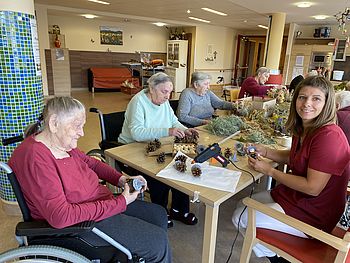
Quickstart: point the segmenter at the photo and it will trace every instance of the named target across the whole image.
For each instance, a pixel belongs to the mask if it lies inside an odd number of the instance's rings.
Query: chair
[[[122,130],[123,123],[125,118],[125,111],[109,113],[104,115],[99,109],[95,108],[90,108],[89,111],[95,113],[99,115],[100,126],[101,132],[101,140],[99,144],[100,149],[95,149],[88,151],[87,155],[99,158],[100,159],[105,162],[104,150],[115,147],[121,146],[122,144],[118,142],[118,137]]]
[[[294,218],[273,209],[257,201],[250,198],[246,198],[242,201],[248,208],[248,224],[241,254],[240,263],[248,263],[252,249],[255,244],[260,243],[284,258],[292,262],[314,263],[319,262],[350,262],[350,257],[348,253],[350,246],[350,234],[344,230],[336,227],[331,234],[327,233]],[[256,228],[255,223],[255,211],[263,213],[301,231],[313,238],[302,238],[285,233],[273,230],[260,228]]]
[[[23,221],[18,223],[15,230],[16,236],[20,238],[23,241],[21,245],[48,245],[62,247],[76,252],[91,260],[101,260],[97,262],[121,262],[126,263],[139,262],[143,262],[143,259],[132,255],[130,251],[114,240],[109,240],[109,237],[104,233],[95,227],[95,221],[87,221],[68,227],[61,229],[52,228],[46,221],[33,220],[25,200],[18,181],[14,173],[7,164],[0,162],[0,168],[5,171],[10,182],[18,202],[23,217]],[[79,234],[90,230],[110,244],[109,246],[95,246],[82,239]]]
[[[223,93],[222,97],[224,97],[224,100],[227,101],[228,101],[228,96],[230,97],[230,101],[232,102],[239,98],[238,97],[240,89],[238,86],[223,86]]]
[[[235,88],[237,89],[231,89],[230,92],[230,101],[232,102],[238,99],[240,91],[240,88]]]

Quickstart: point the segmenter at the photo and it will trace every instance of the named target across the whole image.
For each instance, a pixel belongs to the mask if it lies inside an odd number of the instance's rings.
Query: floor
[[[203,231],[203,223],[205,208],[203,203],[191,204],[191,210],[195,213],[199,220],[198,224],[194,226],[188,226],[176,221],[173,228],[169,229],[169,239],[172,247],[173,257],[173,263],[197,263],[201,262]],[[249,195],[250,189],[247,188],[220,206],[216,249],[215,263],[225,263],[230,253],[232,243],[236,234],[236,230],[231,222],[232,213],[236,206],[238,200]],[[78,92],[73,92],[72,96],[78,99],[84,103],[87,109],[91,107],[97,107],[105,113],[124,110],[131,97],[128,95],[118,92],[114,92],[98,93],[92,94],[88,92],[80,91]],[[0,203],[0,231],[1,235],[0,244],[0,253],[9,249],[16,247],[17,243],[14,236],[14,229],[17,222],[22,219],[18,216],[7,216],[1,208],[1,201]],[[78,147],[85,152],[98,147],[98,143],[101,137],[98,116],[94,113],[87,112],[87,121],[84,130],[86,135],[80,139]],[[230,263],[238,263],[243,240],[242,236],[239,235],[234,247]],[[253,253],[250,263],[265,263],[269,262],[266,258],[256,258]],[[265,182],[262,181],[256,188],[264,189]]]

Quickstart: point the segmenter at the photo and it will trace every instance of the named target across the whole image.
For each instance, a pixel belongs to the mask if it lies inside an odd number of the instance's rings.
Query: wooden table
[[[107,162],[113,167],[116,159],[121,162],[176,189],[189,195],[190,197],[194,195],[195,191],[199,192],[199,200],[205,203],[204,237],[202,255],[202,263],[214,263],[219,208],[220,204],[228,199],[248,186],[253,182],[252,176],[243,171],[234,193],[227,192],[173,180],[157,177],[155,175],[170,163],[171,158],[167,157],[165,163],[161,164],[157,163],[154,156],[152,157],[146,156],[145,149],[146,143],[133,143],[119,147],[110,149],[105,151]],[[199,143],[207,145],[221,140],[224,138],[213,135],[199,129]],[[239,157],[238,167],[248,170],[253,174],[256,180],[264,175],[248,168],[246,157]],[[228,147],[233,148],[234,140],[230,139],[220,146],[223,148]],[[227,168],[236,170],[232,164],[229,164]],[[161,141],[172,140],[174,139],[169,137],[165,139],[161,139]]]

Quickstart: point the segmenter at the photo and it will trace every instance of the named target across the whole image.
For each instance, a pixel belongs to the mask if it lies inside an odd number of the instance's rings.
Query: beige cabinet
[[[305,74],[310,71],[310,65],[312,61],[312,57],[313,53],[317,53],[318,52],[331,54],[333,51],[333,46],[329,45],[315,44],[311,45],[301,44],[295,44],[292,48],[290,59],[290,63],[289,67],[288,74],[286,77],[286,82],[288,85],[291,81],[293,76],[294,71],[302,68],[302,74]],[[297,64],[298,57],[302,57],[303,61],[302,66],[299,64]]]
[[[180,68],[166,67],[165,69],[165,73],[172,79],[174,86],[174,91],[175,93],[182,92],[182,90],[186,88],[186,79],[187,69],[185,68]]]
[[[174,84],[174,92],[180,92],[186,88],[187,63],[188,45],[188,40],[167,40],[167,66],[165,69],[165,73],[169,75],[172,79]]]

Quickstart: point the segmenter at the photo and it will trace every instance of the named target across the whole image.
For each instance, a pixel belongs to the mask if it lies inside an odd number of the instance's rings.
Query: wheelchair
[[[121,146],[122,144],[118,142],[118,137],[121,132],[125,117],[125,111],[109,113],[104,115],[99,109],[93,107],[88,110],[93,113],[97,113],[99,117],[101,133],[101,140],[99,143],[99,149],[95,149],[88,151],[87,155],[98,158],[105,163],[105,159],[104,150],[115,147]]]
[[[0,169],[4,170],[9,180],[14,192],[22,214],[23,220],[16,225],[15,234],[20,244],[20,248],[0,254],[0,262],[8,262],[4,259],[12,256],[22,258],[27,256],[31,259],[36,258],[39,254],[40,258],[47,256],[50,257],[55,257],[51,252],[55,250],[56,256],[62,256],[62,249],[74,258],[70,262],[74,262],[119,263],[145,263],[144,259],[132,254],[129,250],[103,232],[96,228],[94,221],[87,221],[68,227],[61,229],[57,229],[50,226],[46,221],[38,220],[34,220],[31,216],[20,186],[15,174],[12,170],[6,163],[0,162]],[[98,246],[91,244],[78,235],[88,231],[92,232],[107,242],[110,245]],[[23,136],[17,136],[9,139],[3,140],[3,146],[23,140]],[[83,260],[87,259],[89,261],[78,261],[79,256]],[[43,245],[48,248],[42,248]],[[68,262],[66,261],[57,261],[60,262]],[[29,262],[37,262],[30,260]],[[39,262],[46,262],[44,261],[36,261]]]

